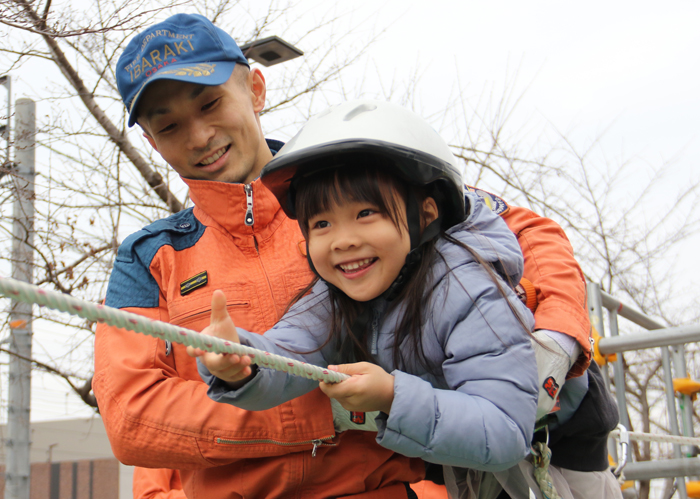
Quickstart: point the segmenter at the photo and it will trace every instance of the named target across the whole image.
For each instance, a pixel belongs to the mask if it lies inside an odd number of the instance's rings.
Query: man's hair
[[[233,78],[237,84],[244,88],[245,88],[250,72],[250,68],[242,64],[237,64],[234,69],[231,78]]]

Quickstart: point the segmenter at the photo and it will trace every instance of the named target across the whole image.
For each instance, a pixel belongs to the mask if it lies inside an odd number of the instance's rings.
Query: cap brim
[[[136,110],[145,89],[155,81],[164,80],[172,80],[210,86],[220,85],[228,81],[237,63],[233,61],[213,61],[211,62],[170,64],[159,70],[144,83],[138,91],[132,102],[129,112],[128,126],[131,127],[135,124],[137,116]]]

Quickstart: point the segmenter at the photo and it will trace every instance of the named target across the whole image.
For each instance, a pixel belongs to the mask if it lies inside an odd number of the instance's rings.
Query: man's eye
[[[218,98],[209,102],[203,106],[202,105],[202,110],[208,110],[214,107],[215,105],[219,100],[219,98]]]
[[[175,124],[170,124],[160,129],[158,133],[165,133],[170,131],[174,129],[175,128]]]

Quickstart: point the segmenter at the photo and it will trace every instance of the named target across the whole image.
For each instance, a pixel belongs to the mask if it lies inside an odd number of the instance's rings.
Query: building
[[[31,423],[31,476],[30,499],[132,499],[132,484],[133,468],[119,463],[113,455],[103,424],[99,415],[90,418],[39,422]],[[6,450],[4,442],[8,438],[6,425],[1,425],[0,430],[0,499],[4,499]]]

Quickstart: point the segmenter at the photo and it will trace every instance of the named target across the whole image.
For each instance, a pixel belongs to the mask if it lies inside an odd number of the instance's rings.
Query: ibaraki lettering
[[[172,62],[175,62],[175,58],[181,54],[195,50],[190,39],[192,35],[188,35],[187,39],[178,42],[174,41],[169,44],[167,43],[160,48],[151,51],[149,54],[142,56],[140,61],[136,60],[124,68],[130,75],[131,82],[143,75],[149,76],[159,69]],[[163,32],[167,32],[167,30],[159,30],[155,33]],[[155,37],[154,33],[147,36]],[[177,36],[171,36],[172,39]]]

